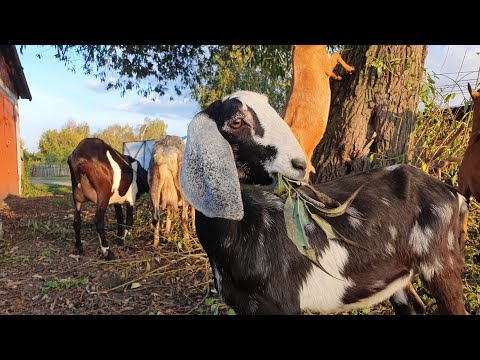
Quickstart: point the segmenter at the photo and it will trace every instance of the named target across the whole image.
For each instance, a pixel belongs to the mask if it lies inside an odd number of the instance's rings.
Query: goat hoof
[[[84,255],[84,251],[83,247],[76,247],[74,252],[76,253],[74,254],[80,255]]]
[[[124,238],[114,238],[116,239],[112,240],[112,244],[113,243],[117,245],[124,245]]]
[[[112,251],[109,251],[105,256],[105,260],[114,260],[115,258],[115,256]]]

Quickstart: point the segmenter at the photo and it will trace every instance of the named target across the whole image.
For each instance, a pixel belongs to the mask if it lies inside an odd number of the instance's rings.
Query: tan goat
[[[184,197],[179,184],[179,173],[185,148],[185,143],[180,137],[167,135],[154,142],[148,173],[148,180],[151,191],[150,194],[153,207],[153,216],[152,223],[154,227],[154,247],[158,247],[159,243],[160,219],[160,210],[167,210],[165,233],[169,233],[171,229],[171,221],[172,211],[177,212],[179,204],[183,207],[181,217],[183,238],[188,239],[188,204]],[[192,226],[195,231],[195,210],[191,207]]]
[[[469,200],[472,195],[476,200],[480,202],[480,92],[471,88],[470,84],[468,84],[468,89],[473,101],[473,124],[468,146],[466,150],[459,170],[458,179],[459,191]]]
[[[316,147],[323,137],[328,119],[331,97],[329,78],[331,77],[336,80],[342,80],[341,76],[336,75],[333,71],[338,61],[348,73],[352,73],[355,69],[344,62],[339,53],[333,53],[329,59],[325,45],[295,45],[293,53],[293,70],[292,87],[284,111],[284,119],[291,129],[294,135],[300,144],[307,158],[307,169],[306,178],[308,182],[310,173],[315,173],[315,169],[311,163],[312,157]]]

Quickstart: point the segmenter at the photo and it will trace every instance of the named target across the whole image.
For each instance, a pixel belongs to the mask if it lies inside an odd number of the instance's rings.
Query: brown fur
[[[473,123],[472,130],[468,146],[466,150],[459,170],[458,181],[460,191],[468,200],[472,196],[478,201],[480,201],[480,122],[480,92],[470,87],[470,84],[468,86],[473,102]]]
[[[151,189],[150,193],[153,209],[154,247],[159,247],[160,217],[160,210],[167,210],[165,233],[169,234],[171,226],[171,213],[178,211],[178,206],[182,205],[182,215],[181,213],[183,238],[188,240],[188,207],[190,206],[192,215],[193,223],[195,209],[189,205],[185,199],[179,183],[179,170],[181,166],[185,144],[181,138],[167,135],[155,142],[150,162],[149,173],[149,184]]]
[[[316,147],[323,137],[328,119],[331,97],[329,77],[341,81],[341,76],[336,75],[333,71],[338,61],[348,73],[354,72],[354,67],[347,65],[338,53],[333,53],[329,59],[325,45],[296,45],[293,52],[293,71],[292,88],[284,112],[284,119],[299,142],[306,155],[307,161],[307,181],[311,172],[315,173],[315,169],[311,163],[312,157]]]

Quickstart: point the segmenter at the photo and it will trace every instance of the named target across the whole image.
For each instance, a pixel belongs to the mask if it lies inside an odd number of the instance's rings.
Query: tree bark
[[[347,51],[342,56],[347,63],[355,67],[355,72],[350,76],[338,71],[343,77],[342,81],[330,80],[332,98],[327,126],[325,135],[317,147],[313,160],[316,171],[313,182],[324,182],[357,171],[363,171],[376,167],[405,162],[411,159],[411,148],[416,120],[420,86],[422,81],[424,65],[427,49],[425,45],[360,45],[346,47]]]

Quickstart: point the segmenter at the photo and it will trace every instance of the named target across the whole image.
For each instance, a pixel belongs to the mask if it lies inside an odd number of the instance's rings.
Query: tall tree
[[[136,141],[137,137],[132,126],[128,125],[123,126],[118,123],[111,125],[106,128],[95,133],[93,136],[99,138],[103,140],[108,144],[121,153],[123,152],[123,142]]]
[[[74,120],[70,120],[59,130],[48,130],[43,133],[42,134],[39,141],[39,150],[38,157],[42,162],[50,164],[59,163],[65,163],[68,157],[82,139],[89,136],[90,130],[87,123],[81,123],[77,124]]]
[[[136,132],[137,132],[136,136],[137,140],[144,140],[157,139],[161,136],[166,135],[167,124],[163,120],[159,119],[152,119],[146,116],[143,123],[136,128]]]
[[[366,170],[374,167],[403,162],[411,159],[411,148],[418,109],[419,95],[427,49],[425,45],[360,45],[358,46],[347,46],[342,56],[346,62],[356,68],[356,72],[340,81],[331,81],[332,100],[326,132],[316,151],[313,163],[316,168],[316,182],[323,182],[356,171]]]

